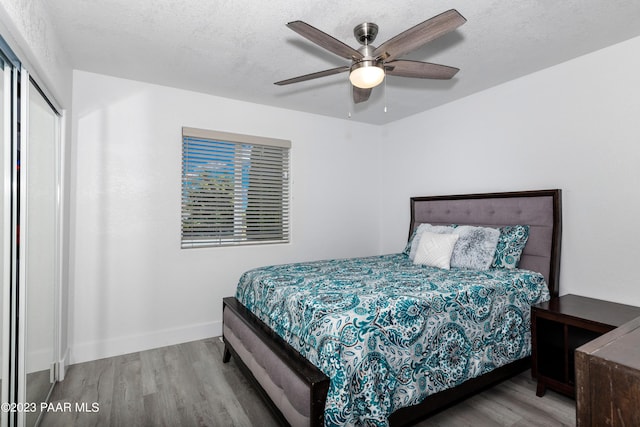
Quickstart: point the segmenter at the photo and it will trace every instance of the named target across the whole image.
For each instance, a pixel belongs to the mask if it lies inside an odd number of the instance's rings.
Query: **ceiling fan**
[[[362,46],[357,50],[310,25],[302,21],[294,21],[287,24],[289,28],[321,47],[339,56],[352,61],[350,66],[343,66],[300,76],[276,82],[275,85],[287,85],[349,71],[349,76],[353,89],[353,99],[355,103],[365,102],[369,97],[373,87],[380,84],[387,75],[416,78],[437,79],[450,79],[460,70],[454,67],[418,61],[397,59],[399,57],[455,29],[467,21],[456,9],[451,9],[427,20],[399,34],[377,47],[371,45],[378,32],[378,26],[373,23],[364,23],[354,27],[354,35]]]

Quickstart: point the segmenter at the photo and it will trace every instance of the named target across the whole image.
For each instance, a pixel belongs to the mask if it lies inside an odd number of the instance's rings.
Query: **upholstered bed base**
[[[225,298],[223,302],[223,338],[225,345],[224,363],[228,361],[231,353],[252,382],[259,384],[258,390],[268,397],[268,402],[272,403],[271,408],[276,416],[283,422],[295,427],[300,426],[322,425],[324,410],[324,403],[329,385],[329,378],[299,354],[285,342],[271,332],[269,328],[234,298]]]
[[[223,338],[225,345],[224,361],[228,362],[231,354],[269,404],[275,414],[283,424],[295,426],[323,426],[324,408],[330,379],[308,361],[247,309],[233,296],[223,300]],[[530,236],[521,261],[521,266],[540,272],[545,276],[551,295],[558,295],[561,224],[561,209],[560,190],[536,191],[411,198],[410,234],[419,223],[484,225],[499,226],[520,224],[530,226]],[[391,426],[409,426],[424,417],[485,388],[510,377],[530,367],[530,358],[527,357],[465,382],[454,388],[437,393],[428,397],[419,405],[401,409],[393,413],[389,419]]]

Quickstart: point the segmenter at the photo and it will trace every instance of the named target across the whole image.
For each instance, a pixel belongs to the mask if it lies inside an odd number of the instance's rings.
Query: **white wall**
[[[381,127],[305,114],[83,72],[74,72],[73,181],[70,334],[72,361],[77,362],[220,334],[221,298],[233,294],[240,273],[254,266],[311,259],[357,256],[400,251],[406,241],[409,216],[409,197],[419,195],[557,188],[563,189],[564,226],[560,291],[640,305],[640,293],[633,274],[635,262],[640,256],[640,244],[634,222],[640,212],[638,189],[640,182],[640,102],[635,92],[640,86],[640,37],[491,89],[416,116]],[[179,250],[180,192],[180,126],[191,126],[293,140],[292,163],[293,171],[292,244],[273,246]]]
[[[640,231],[636,226],[640,210],[640,37],[622,43],[386,126],[382,155],[384,161],[382,225],[382,252],[397,252],[403,247],[408,229],[410,196],[555,188],[563,189],[563,231],[560,294],[573,293],[640,306],[640,291],[635,268],[640,258]]]
[[[303,260],[372,255],[380,252],[379,194],[379,140],[377,127],[252,104],[171,88],[76,71],[73,89],[73,176],[71,248],[70,343],[73,363],[221,334],[222,297],[233,296],[240,273],[255,266]],[[290,244],[243,247],[196,249],[180,249],[181,126],[195,127],[292,140],[292,238]]]

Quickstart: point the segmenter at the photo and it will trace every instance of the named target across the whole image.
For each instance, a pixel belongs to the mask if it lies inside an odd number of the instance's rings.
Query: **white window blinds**
[[[183,127],[182,180],[182,248],[247,244],[284,243],[289,242],[289,154],[291,145],[290,141]]]

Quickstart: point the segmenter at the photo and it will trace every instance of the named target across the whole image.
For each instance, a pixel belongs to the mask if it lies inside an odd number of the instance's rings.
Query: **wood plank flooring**
[[[192,427],[201,426],[253,426],[268,427],[279,425],[258,395],[249,384],[232,359],[227,365],[222,363],[223,345],[218,337],[74,365],[69,368],[65,380],[57,385],[50,402],[61,411],[47,411],[41,423],[41,427],[142,426]],[[575,401],[548,391],[542,399],[535,396],[535,383],[531,380],[529,371],[441,412],[418,424],[419,427],[449,426],[575,426]],[[90,412],[94,403],[99,405],[98,412]],[[75,407],[84,404],[83,408]]]

